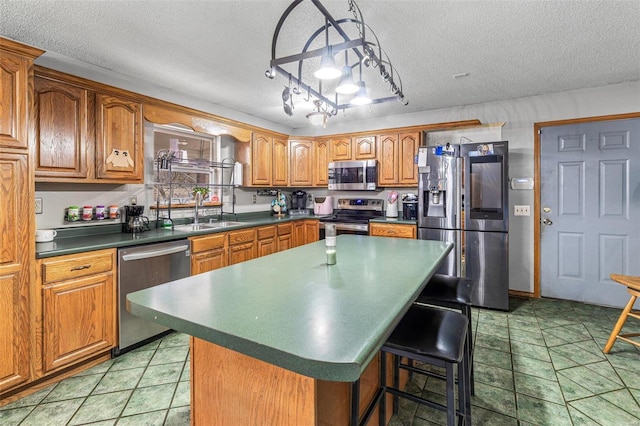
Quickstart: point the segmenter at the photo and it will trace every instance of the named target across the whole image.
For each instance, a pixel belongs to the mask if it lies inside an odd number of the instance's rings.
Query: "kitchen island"
[[[324,240],[314,243],[130,294],[127,307],[132,313],[193,336],[191,358],[192,424],[348,424],[350,416],[349,383],[365,377],[370,384],[362,394],[372,396],[377,385],[377,369],[369,366],[378,363],[380,347],[451,249],[451,244],[433,241],[342,235],[337,238],[337,265],[326,266]]]

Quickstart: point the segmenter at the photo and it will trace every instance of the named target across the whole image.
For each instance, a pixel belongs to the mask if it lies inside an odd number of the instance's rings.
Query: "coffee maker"
[[[403,206],[403,220],[417,220],[418,198],[417,194],[407,193],[401,195]]]
[[[123,225],[123,232],[132,233],[140,233],[149,230],[149,219],[145,216],[143,216],[144,210],[144,206],[140,205],[124,205],[125,219]]]
[[[306,191],[298,190],[291,193],[291,208],[290,215],[299,215],[310,214],[306,207],[307,205],[308,195]]]

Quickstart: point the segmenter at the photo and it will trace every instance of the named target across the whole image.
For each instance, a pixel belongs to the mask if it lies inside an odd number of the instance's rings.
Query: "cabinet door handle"
[[[91,268],[91,265],[81,265],[83,266],[78,266],[71,269],[71,271],[78,271]]]

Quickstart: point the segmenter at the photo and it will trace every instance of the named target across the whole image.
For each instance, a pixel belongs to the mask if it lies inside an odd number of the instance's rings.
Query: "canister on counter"
[[[67,212],[67,221],[78,221],[79,219],[79,207],[77,206],[69,206]]]
[[[95,216],[96,220],[101,220],[105,219],[105,206],[103,205],[97,205],[95,211]]]
[[[109,208],[109,217],[110,219],[114,219],[118,218],[118,210],[119,210],[117,205],[110,205]]]
[[[89,221],[93,219],[93,207],[88,205],[83,206],[82,219],[84,221]]]

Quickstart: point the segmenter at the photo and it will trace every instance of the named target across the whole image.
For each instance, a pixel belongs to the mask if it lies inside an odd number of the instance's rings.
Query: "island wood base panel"
[[[191,424],[196,426],[213,424],[223,426],[279,424],[277,425],[350,425],[350,383],[324,381],[301,375],[200,339],[191,337]],[[360,401],[360,416],[373,397],[378,386],[379,356],[376,356],[361,376]],[[378,425],[378,412],[377,408],[367,425]],[[391,414],[391,395],[387,396],[387,422]],[[387,372],[391,371],[390,356],[387,363]]]

